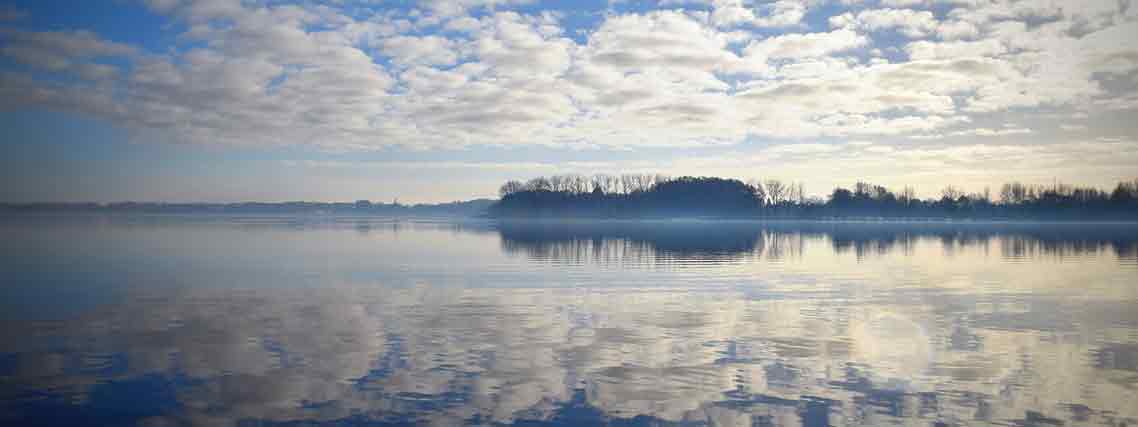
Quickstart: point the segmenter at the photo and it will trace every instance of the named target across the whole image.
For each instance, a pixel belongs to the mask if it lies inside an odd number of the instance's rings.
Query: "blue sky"
[[[432,202],[493,196],[501,181],[549,174],[646,172],[800,180],[813,195],[863,179],[893,187],[912,186],[928,197],[949,183],[975,192],[1013,179],[1044,184],[1055,180],[1104,186],[1138,175],[1138,4],[1134,1],[891,0],[487,1],[351,1],[128,0],[91,2],[22,0],[0,6],[0,180],[0,201],[82,201],[391,200]]]

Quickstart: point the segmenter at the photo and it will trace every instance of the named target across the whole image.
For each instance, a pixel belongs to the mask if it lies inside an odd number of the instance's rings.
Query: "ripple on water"
[[[714,425],[875,425],[894,424],[1113,425],[1138,423],[1138,302],[1133,228],[962,225],[744,224],[635,224],[511,226],[490,223],[257,221],[231,221],[53,224],[6,229],[0,252],[5,270],[5,315],[0,333],[0,421],[25,421],[50,414],[71,424],[172,423],[511,425],[709,424]]]

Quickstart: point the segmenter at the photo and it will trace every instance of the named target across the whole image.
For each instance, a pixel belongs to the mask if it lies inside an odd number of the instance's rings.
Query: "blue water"
[[[561,426],[592,425],[743,426],[968,425],[1138,425],[1138,226],[1102,224],[629,222],[522,223],[329,217],[109,216],[0,216],[0,425],[290,425]]]

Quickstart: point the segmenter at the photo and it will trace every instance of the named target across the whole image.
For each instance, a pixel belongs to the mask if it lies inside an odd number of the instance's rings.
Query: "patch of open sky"
[[[397,68],[393,62],[391,56],[384,55],[383,51],[377,47],[365,47],[361,46],[360,49],[366,53],[371,60],[372,63],[383,67],[386,71],[392,71]],[[439,68],[437,65],[433,68]]]
[[[627,13],[643,13],[660,8],[657,1],[635,0],[630,1],[599,2],[603,4],[602,9],[607,9],[613,12],[622,14]],[[699,7],[699,4],[684,4],[683,7],[688,8]]]
[[[10,111],[0,116],[0,125],[6,132],[0,143],[4,155],[0,157],[0,170],[4,170],[3,181],[12,186],[12,191],[20,191],[35,195],[60,193],[59,188],[50,188],[64,182],[74,194],[97,194],[104,189],[122,185],[132,174],[156,176],[205,163],[200,160],[206,153],[198,147],[181,146],[170,144],[131,144],[128,132],[88,116],[35,109],[27,109],[19,111]],[[185,161],[165,162],[164,159],[184,159]],[[44,170],[52,171],[45,175]]]
[[[103,150],[98,142],[106,140],[125,140],[127,136],[124,132],[108,126],[102,121],[79,115],[27,108],[19,111],[7,111],[4,115],[0,115],[0,124],[5,130],[5,137],[0,139],[0,146],[4,146],[4,166],[39,168],[44,166],[38,162],[25,162],[39,158],[65,158],[103,160],[116,159],[121,154]],[[52,126],[42,126],[49,122]]]
[[[137,2],[102,1],[38,0],[8,0],[7,5],[11,8],[25,12],[25,16],[13,21],[3,22],[4,26],[36,31],[58,31],[89,30],[108,40],[140,47],[147,51],[159,53],[164,52],[177,41],[177,35],[184,31],[185,25],[155,14]]]
[[[568,38],[581,45],[587,44],[589,35],[602,23],[608,10],[605,2],[582,2],[578,7],[576,2],[554,2],[560,3],[557,8],[553,10],[558,18],[558,22],[564,30],[561,36]],[[518,13],[531,14],[538,14],[548,9],[541,8],[537,3],[526,7],[515,9]]]
[[[848,6],[843,5],[838,2],[827,2],[810,8],[803,17],[802,23],[806,28],[800,30],[803,32],[822,32],[830,30],[829,17],[837,15],[843,10],[847,10]],[[783,28],[783,32],[797,32],[794,27]]]
[[[857,5],[848,5],[836,1],[834,2],[822,2],[809,9],[803,18],[803,22],[813,31],[824,31],[829,29],[829,17],[839,15],[845,11],[853,10],[851,9]]]
[[[265,89],[266,93],[271,95],[277,93],[282,85],[287,81],[290,76],[301,73],[305,67],[301,65],[286,65],[283,72],[270,80]]]
[[[0,127],[6,128],[6,138],[0,140],[5,156],[0,157],[0,176],[15,188],[28,189],[28,193],[51,194],[52,190],[44,187],[67,181],[78,198],[103,199],[103,193],[143,186],[138,177],[171,180],[196,180],[203,177],[220,177],[243,175],[269,177],[283,172],[275,166],[286,160],[332,160],[349,161],[397,159],[401,156],[394,150],[361,154],[327,153],[313,147],[296,146],[272,147],[242,146],[227,146],[222,149],[214,145],[159,143],[133,143],[133,133],[90,118],[73,114],[35,110],[9,112],[0,117]],[[51,170],[50,179],[41,176],[41,170]],[[454,160],[463,158],[456,150]],[[42,127],[41,123],[53,123],[51,127]],[[151,136],[158,138],[160,131]]]

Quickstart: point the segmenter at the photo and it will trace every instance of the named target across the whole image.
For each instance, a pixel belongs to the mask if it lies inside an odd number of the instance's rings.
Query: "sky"
[[[502,181],[554,174],[653,173],[803,181],[807,193],[820,196],[863,180],[932,197],[948,184],[973,192],[1014,180],[1045,185],[1058,181],[1109,188],[1138,174],[1138,0],[691,0],[619,1],[439,0],[409,1],[348,0],[8,0],[0,8],[0,201],[329,201],[438,202],[495,196]]]

